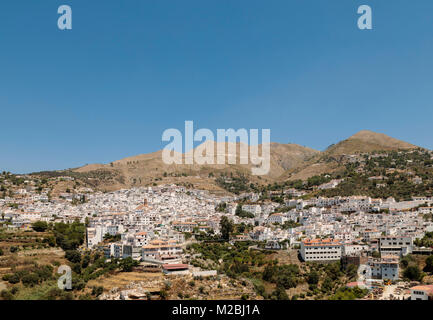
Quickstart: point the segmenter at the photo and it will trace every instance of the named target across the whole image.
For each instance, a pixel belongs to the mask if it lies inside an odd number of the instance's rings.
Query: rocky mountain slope
[[[332,145],[322,152],[298,145],[273,143],[270,144],[270,170],[267,175],[255,176],[250,173],[255,164],[241,164],[241,147],[251,148],[245,145],[229,143],[225,146],[225,154],[230,154],[230,147],[236,148],[236,164],[228,164],[227,155],[225,159],[225,164],[217,164],[218,148],[222,143],[214,143],[214,164],[185,164],[185,157],[193,157],[192,151],[181,155],[184,164],[165,164],[162,159],[162,150],[152,153],[139,155],[122,159],[106,164],[92,164],[71,170],[56,173],[57,175],[65,174],[74,176],[99,189],[110,191],[122,188],[153,185],[163,183],[175,183],[191,187],[200,188],[213,191],[223,191],[215,179],[222,174],[226,176],[239,175],[247,177],[249,182],[263,184],[298,179],[304,180],[312,176],[336,171],[342,168],[342,159],[347,156],[377,151],[408,150],[418,148],[414,145],[388,136],[384,134],[364,130],[336,144]],[[206,154],[204,150],[211,147],[211,142],[207,141],[195,148],[193,152],[200,152]]]

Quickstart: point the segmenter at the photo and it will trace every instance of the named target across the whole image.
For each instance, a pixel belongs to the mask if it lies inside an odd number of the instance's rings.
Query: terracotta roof
[[[420,285],[416,286],[409,289],[419,291],[424,291],[428,294],[433,294],[433,285]]]
[[[166,270],[180,270],[189,269],[189,265],[185,264],[165,264],[161,267]]]
[[[364,282],[349,282],[351,283],[347,283],[346,286],[347,287],[352,288],[350,287],[355,287],[364,285]]]
[[[341,242],[337,240],[331,239],[307,239],[303,241],[304,246],[322,246],[337,245],[341,245]]]

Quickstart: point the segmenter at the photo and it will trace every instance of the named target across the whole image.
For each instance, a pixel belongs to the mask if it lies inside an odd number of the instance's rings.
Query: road
[[[393,299],[402,300],[407,297],[408,296],[404,294],[405,290],[401,290],[401,291],[398,295],[396,291],[398,287],[398,285],[388,285],[384,287],[384,290],[381,298],[379,299],[382,300],[391,300],[393,297]]]

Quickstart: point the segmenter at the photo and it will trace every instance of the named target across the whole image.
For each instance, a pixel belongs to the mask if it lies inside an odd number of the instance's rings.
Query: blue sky
[[[432,132],[433,110],[433,0],[360,1],[344,0],[185,0],[181,1],[129,0],[124,1],[44,0],[8,0],[0,2],[0,108],[1,112],[0,169],[19,173],[50,169],[64,169],[91,163],[103,163],[138,154],[152,152],[162,148],[167,144],[161,141],[162,132],[169,127],[184,130],[184,120],[193,120],[195,128],[208,128],[215,132],[217,128],[271,128],[271,141],[283,143],[293,142],[320,150],[363,129],[377,131],[424,147],[433,148]],[[73,30],[61,32],[57,27],[57,7],[63,4],[71,5],[73,14]],[[373,30],[358,30],[357,25],[357,8],[364,3],[373,8]]]

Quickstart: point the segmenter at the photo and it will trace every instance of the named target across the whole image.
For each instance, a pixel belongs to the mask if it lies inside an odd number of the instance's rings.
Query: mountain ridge
[[[288,179],[299,179],[304,180],[312,176],[336,171],[340,167],[339,163],[342,157],[346,155],[351,155],[365,153],[369,153],[377,151],[393,151],[417,149],[418,148],[425,149],[395,138],[394,138],[382,133],[379,133],[368,130],[362,130],[347,138],[330,146],[311,161],[296,169],[285,176]]]
[[[366,130],[361,130],[348,138],[328,147],[324,152],[292,143],[284,144],[274,142],[270,143],[270,172],[263,176],[255,176],[251,175],[252,164],[240,164],[240,151],[241,143],[226,143],[225,148],[227,154],[229,145],[236,148],[236,164],[228,164],[227,157],[224,164],[186,164],[178,165],[174,164],[168,165],[162,161],[162,150],[124,158],[105,164],[90,164],[70,170],[73,172],[97,180],[101,177],[99,182],[107,190],[115,190],[120,188],[158,184],[160,181],[170,183],[177,183],[198,188],[221,191],[214,179],[219,175],[246,175],[252,183],[266,184],[288,180],[300,179],[304,180],[312,176],[335,171],[341,169],[341,158],[346,155],[384,151],[408,150],[420,148],[412,144],[391,137],[385,134]],[[193,151],[200,152],[212,142],[206,141],[189,152],[180,154],[183,160],[187,156],[191,156]],[[215,160],[218,153],[217,145],[223,144],[219,142],[214,144],[214,154]]]

